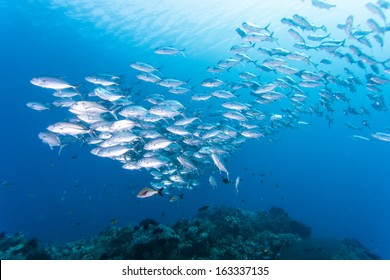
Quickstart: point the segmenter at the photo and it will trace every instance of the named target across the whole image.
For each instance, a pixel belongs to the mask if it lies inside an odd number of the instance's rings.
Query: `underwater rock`
[[[142,226],[142,230],[135,231],[132,241],[127,259],[157,259],[161,260],[166,259],[177,259],[179,256],[179,248],[180,238],[173,229],[161,224],[149,224],[147,228],[143,227]]]
[[[258,220],[258,224],[262,229],[266,229],[274,233],[292,233],[296,234],[300,237],[305,239],[306,238],[310,238],[311,234],[311,228],[298,221],[293,220],[289,218],[288,214],[282,209],[277,207],[273,207],[267,212],[261,211],[257,213]]]

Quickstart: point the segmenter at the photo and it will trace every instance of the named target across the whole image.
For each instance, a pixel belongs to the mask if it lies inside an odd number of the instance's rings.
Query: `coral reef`
[[[17,233],[11,236],[6,236],[5,233],[0,233],[0,259],[23,260],[23,259],[30,260],[40,260],[49,259],[50,257],[49,255],[43,247],[39,245],[39,241],[36,239],[26,239],[22,233]]]
[[[308,239],[297,242],[288,247],[284,248],[281,253],[281,259],[298,260],[327,260],[331,259],[348,260],[365,260],[380,259],[378,255],[373,254],[358,241],[354,239],[345,238],[344,240],[340,240],[328,238],[322,239]]]
[[[144,220],[136,227],[112,227],[90,239],[62,244],[52,244],[41,247],[36,239],[27,240],[21,233],[7,238],[4,233],[0,237],[0,259],[146,259],[291,259],[379,259],[376,255],[372,253],[357,240],[349,239],[340,240],[332,239],[326,239],[318,240],[310,238],[311,229],[302,223],[291,219],[283,209],[274,207],[267,211],[261,211],[257,213],[249,212],[238,208],[220,207],[199,212],[193,219],[181,220],[170,226],[160,224],[151,219]]]

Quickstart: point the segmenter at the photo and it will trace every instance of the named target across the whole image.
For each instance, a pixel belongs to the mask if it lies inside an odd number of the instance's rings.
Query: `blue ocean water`
[[[235,29],[247,20],[262,27],[270,23],[280,46],[291,49],[293,42],[280,18],[301,14],[317,25],[325,25],[335,39],[342,39],[347,36],[335,26],[345,22],[349,14],[354,15],[354,26],[361,24],[367,30],[366,19],[371,18],[380,19],[365,8],[366,1],[333,1],[338,7],[323,11],[313,6],[310,1],[247,1],[243,4],[236,1],[216,1],[212,3],[189,1],[131,1],[56,1],[43,0],[39,1],[0,1],[0,49],[2,96],[1,122],[2,126],[0,173],[0,230],[10,234],[22,230],[28,237],[36,237],[45,242],[65,242],[91,236],[112,225],[112,220],[117,220],[119,225],[136,224],[147,217],[168,225],[182,218],[192,217],[202,205],[227,205],[255,211],[275,206],[283,208],[292,217],[312,227],[314,237],[349,237],[358,239],[382,258],[390,259],[390,243],[387,237],[390,230],[390,186],[388,178],[390,162],[390,143],[369,137],[373,132],[384,131],[389,124],[389,112],[374,110],[365,96],[368,90],[359,86],[357,92],[345,92],[353,106],[370,108],[371,115],[367,117],[371,127],[355,131],[345,126],[345,122],[360,124],[362,117],[344,114],[345,103],[336,103],[333,122],[329,127],[326,118],[306,114],[301,120],[311,124],[294,129],[281,129],[275,137],[278,141],[255,139],[248,141],[225,162],[232,179],[240,176],[241,182],[237,193],[233,183],[224,184],[217,169],[213,170],[219,186],[214,190],[207,181],[212,171],[207,172],[199,178],[201,185],[192,190],[183,190],[184,199],[170,204],[168,197],[136,198],[138,191],[153,180],[147,171],[127,171],[117,162],[92,155],[89,147],[74,143],[65,147],[59,156],[56,147],[53,152],[36,136],[50,124],[71,117],[66,110],[34,111],[26,107],[28,101],[53,102],[52,91],[33,86],[30,81],[33,77],[44,76],[64,77],[68,82],[86,87],[84,77],[94,73],[107,73],[123,75],[126,83],[135,83],[137,72],[129,67],[130,62],[141,61],[157,66],[170,77],[182,80],[191,79],[189,83],[195,86],[194,91],[207,92],[199,86],[203,79],[214,77],[204,69],[222,59],[231,58],[230,47],[242,42]],[[205,105],[190,101],[189,95],[174,95],[153,85],[143,83],[137,86],[140,91],[151,93],[160,92],[180,101],[189,108]],[[369,55],[382,61],[390,57],[386,44],[390,38],[384,33],[385,47],[364,48]],[[153,51],[155,47],[171,45],[184,50],[185,55],[169,56],[158,56]],[[322,68],[337,73],[349,64],[344,60],[329,56],[333,64]],[[222,80],[237,79],[237,74],[247,69],[242,65],[219,76]],[[305,51],[317,62],[324,57],[324,52]],[[356,141],[350,137],[355,134],[368,137],[373,141]],[[386,92],[390,89],[385,85],[382,92],[386,105],[390,102]],[[365,74],[353,65],[356,75],[363,79]],[[271,74],[261,73],[266,82]],[[302,71],[309,66],[298,64]],[[266,43],[266,47],[279,47]],[[243,95],[245,102],[251,98]]]

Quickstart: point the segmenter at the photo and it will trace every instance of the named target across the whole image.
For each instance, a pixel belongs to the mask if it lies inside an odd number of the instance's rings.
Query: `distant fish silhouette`
[[[223,183],[227,184],[231,182],[229,179],[225,178],[222,179]]]
[[[200,207],[198,210],[198,212],[204,211],[208,209],[209,207],[209,205],[207,205]]]

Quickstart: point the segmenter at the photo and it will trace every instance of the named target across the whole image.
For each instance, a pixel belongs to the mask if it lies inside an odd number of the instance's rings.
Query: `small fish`
[[[322,59],[321,59],[320,63],[323,64],[329,65],[333,63],[332,62],[330,59],[324,58]]]
[[[345,122],[344,125],[345,127],[355,130],[359,130],[362,129],[348,122]]]
[[[10,181],[4,180],[3,181],[2,180],[0,184],[5,187],[8,187],[12,185],[12,183],[8,182]]]
[[[157,194],[161,196],[164,194],[162,193],[164,188],[161,188],[157,190],[154,189],[149,187],[144,187],[146,188],[142,188],[137,195],[138,198],[145,198],[153,196]]]
[[[257,42],[272,41],[276,41],[278,40],[273,37],[274,33],[275,32],[270,33],[266,32],[264,33],[253,32],[249,33],[244,37],[241,39],[245,42],[253,43]]]
[[[185,56],[184,53],[185,49],[178,49],[171,46],[166,46],[168,47],[159,47],[155,48],[154,53],[161,55],[175,55],[180,53],[184,56]]]
[[[324,36],[316,35],[308,35],[307,38],[308,40],[315,41],[321,41],[327,38],[332,34],[330,33],[328,33],[328,34]]]
[[[355,140],[364,141],[370,141],[370,139],[366,137],[358,135],[352,135],[351,138]]]
[[[236,28],[236,32],[238,33],[241,38],[243,38],[247,36],[247,34],[246,30],[243,30],[245,29],[238,27],[240,28]]]
[[[143,72],[151,73],[152,72],[158,71],[158,69],[146,63],[140,62],[134,62],[130,64],[130,67],[136,70]]]
[[[226,99],[235,98],[236,96],[231,92],[224,90],[219,90],[211,92],[211,95],[218,98],[222,99]]]
[[[300,26],[295,20],[288,18],[283,17],[281,20],[281,23],[292,27],[300,27]]]
[[[221,86],[224,82],[218,79],[214,79],[212,78],[210,79],[206,79],[200,84],[204,87],[212,88]]]
[[[157,84],[163,87],[172,88],[180,87],[180,86],[188,84],[187,83],[187,81],[179,81],[181,80],[166,78],[168,79],[163,79],[158,82]]]
[[[211,73],[216,74],[221,73],[227,70],[228,71],[229,71],[229,67],[228,69],[218,66],[208,66],[206,70]]]
[[[335,7],[337,6],[335,4],[331,4],[323,1],[317,0],[312,0],[312,5],[321,9],[329,9]]]
[[[113,218],[110,222],[111,225],[114,225],[118,224],[118,220],[114,218],[114,220]]]
[[[320,87],[325,85],[323,83],[312,80],[305,80],[299,83],[300,88],[301,87],[308,88],[315,88]]]
[[[29,102],[25,104],[27,105],[26,106],[36,111],[41,111],[48,110],[51,108],[45,104],[37,102]]]
[[[235,187],[237,194],[238,192],[238,187],[240,182],[240,178],[239,175],[236,179],[235,183]]]
[[[100,74],[96,75],[90,75],[85,77],[85,80],[89,82],[97,85],[106,86],[118,85],[117,81],[119,81],[120,77],[107,74]]]
[[[263,27],[260,27],[254,23],[248,22],[247,23],[246,21],[242,23],[242,27],[248,32],[258,32],[267,31],[268,33],[268,27],[270,26],[270,22],[267,26]]]
[[[369,10],[373,13],[377,15],[382,18],[385,23],[386,21],[386,16],[382,10],[381,9],[381,8],[370,2],[365,5],[368,10]]]
[[[136,75],[136,78],[142,81],[151,83],[155,83],[155,84],[161,81],[161,78],[156,75],[152,73],[146,72],[141,72],[140,74]]]
[[[30,81],[32,84],[43,88],[59,90],[70,88],[77,88],[77,86],[72,85],[65,81],[59,78],[51,77],[43,76],[45,77],[40,77],[34,78]]]
[[[220,158],[217,154],[213,153],[212,152],[211,157],[214,163],[220,171],[224,172],[227,174],[227,178],[229,181],[229,174],[222,159],[223,158]]]
[[[297,14],[294,14],[293,16],[293,20],[297,23],[302,30],[312,31],[314,32],[319,29],[321,29],[326,32],[327,30],[325,26],[323,25],[319,27],[313,25],[309,23],[307,19],[304,17]]]
[[[382,49],[384,45],[384,41],[383,37],[382,37],[378,34],[374,35],[374,37],[375,41],[379,44]]]
[[[51,132],[63,135],[69,135],[74,136],[82,134],[86,134],[90,132],[89,131],[85,126],[68,122],[58,122],[56,123],[48,126],[47,129]],[[44,141],[43,137],[40,139]],[[39,135],[42,136],[42,134]]]
[[[166,163],[166,162],[157,157],[146,157],[141,159],[136,162],[136,167],[135,165],[134,167],[132,162],[127,162],[123,167],[126,169],[139,169],[139,167],[146,168],[153,168],[158,169],[167,164]]]
[[[390,142],[390,134],[381,132],[377,132],[372,134],[371,135],[371,136],[379,140],[385,141],[386,142]]]
[[[80,96],[80,92],[73,88],[65,88],[67,89],[57,90],[53,93],[53,96],[61,98],[71,98],[78,95]]]
[[[170,196],[169,202],[173,202],[171,203],[178,201],[179,199],[183,199],[184,194],[179,194],[181,195],[174,195]]]
[[[209,178],[209,182],[212,187],[215,188],[217,187],[217,183],[215,177],[211,175]]]
[[[303,44],[305,44],[305,41],[301,34],[300,34],[295,30],[291,28],[288,31],[289,34],[296,40]]]
[[[255,44],[242,44],[238,45],[235,45],[230,48],[230,52],[235,53],[243,53],[247,52],[250,48],[253,48]]]
[[[151,151],[162,149],[166,148],[167,147],[174,142],[171,142],[173,141],[163,138],[158,138],[150,141],[144,145],[144,150]]]

